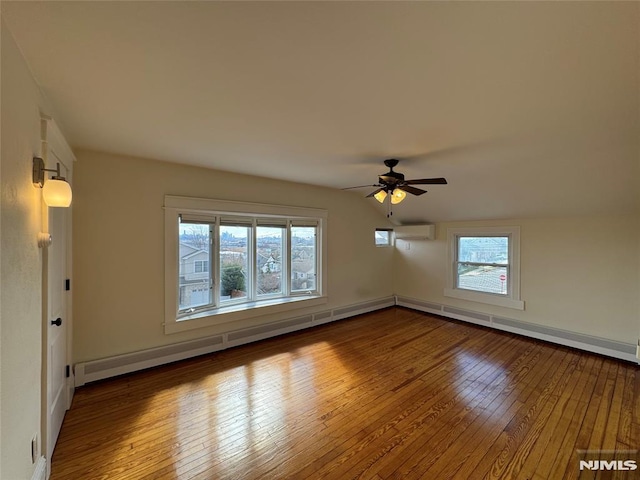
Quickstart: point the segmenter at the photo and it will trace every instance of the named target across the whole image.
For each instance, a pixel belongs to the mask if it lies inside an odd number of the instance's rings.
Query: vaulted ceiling
[[[401,222],[532,217],[639,212],[640,168],[640,2],[182,2],[2,2],[2,15],[73,147],[132,155],[338,188],[375,183],[386,158],[400,158],[398,169],[408,178],[447,177],[449,185],[428,187],[429,194],[409,198],[395,208],[394,217]],[[363,197],[373,189],[354,190]]]

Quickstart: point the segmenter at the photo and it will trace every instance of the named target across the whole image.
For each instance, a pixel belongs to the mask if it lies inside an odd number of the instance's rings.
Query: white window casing
[[[444,296],[520,310],[524,310],[524,302],[520,297],[520,226],[505,226],[503,227],[471,227],[451,228],[447,229],[447,256],[446,285],[444,291]],[[508,263],[500,266],[506,267],[508,272],[506,294],[498,294],[458,288],[458,239],[462,237],[508,237]]]

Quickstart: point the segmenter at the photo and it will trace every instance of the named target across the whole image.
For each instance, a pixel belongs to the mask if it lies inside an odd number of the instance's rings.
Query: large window
[[[446,296],[524,310],[524,302],[520,301],[519,232],[519,227],[478,227],[476,228],[453,228],[448,230],[449,252],[448,287],[444,290]]]
[[[282,310],[284,304],[289,306],[285,309],[304,307],[309,301],[323,298],[326,258],[325,250],[326,212],[322,210],[252,204],[167,196],[165,200],[166,260],[166,274],[165,331],[170,332],[241,319]]]

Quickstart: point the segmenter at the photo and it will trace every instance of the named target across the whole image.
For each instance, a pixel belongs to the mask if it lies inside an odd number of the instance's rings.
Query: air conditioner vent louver
[[[399,226],[394,228],[394,233],[396,240],[434,240],[436,236],[435,225],[409,225],[407,226]]]

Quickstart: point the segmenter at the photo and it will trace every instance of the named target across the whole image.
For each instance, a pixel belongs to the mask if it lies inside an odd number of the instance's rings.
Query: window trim
[[[374,235],[374,246],[384,248],[393,246],[393,231],[395,231],[391,228],[375,228]],[[382,244],[378,244],[376,241],[375,234],[378,232],[387,232],[388,236],[388,240],[387,243]]]
[[[164,204],[165,228],[165,314],[164,330],[166,334],[210,326],[327,303],[327,226],[328,212],[322,209],[252,203],[190,197],[165,195]],[[285,297],[273,298],[272,296],[235,304],[218,304],[204,311],[197,311],[190,315],[178,312],[179,229],[178,217],[183,214],[187,219],[199,219],[203,222],[218,222],[221,217],[230,216],[251,218],[254,226],[259,225],[260,217],[293,221],[312,219],[317,224],[316,251],[316,290],[310,294],[301,292]],[[217,239],[214,239],[212,250],[213,262],[217,253]],[[291,244],[289,222],[285,228],[287,236],[286,243]],[[217,271],[218,265],[212,265],[210,260],[209,272]],[[290,273],[290,264],[285,268]]]
[[[520,310],[524,310],[524,302],[520,297],[520,226],[503,226],[501,227],[464,227],[447,229],[447,240],[448,246],[446,280],[446,285],[444,291],[444,296]],[[503,236],[509,237],[509,243],[508,282],[507,295],[463,289],[457,287],[457,252],[458,238],[467,236],[474,237],[492,236],[490,237]]]

